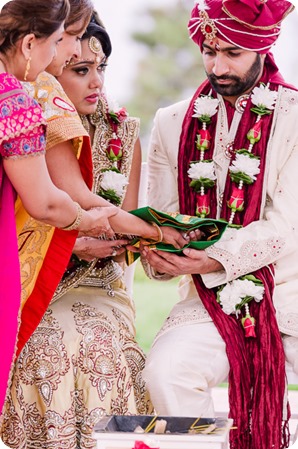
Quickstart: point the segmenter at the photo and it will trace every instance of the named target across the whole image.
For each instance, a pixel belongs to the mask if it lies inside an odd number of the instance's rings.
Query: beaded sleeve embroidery
[[[19,81],[13,76],[3,72],[0,77],[0,152],[3,157],[17,157],[32,154],[41,153],[45,151],[45,121],[42,114],[42,110],[35,100],[28,95],[23,89]]]

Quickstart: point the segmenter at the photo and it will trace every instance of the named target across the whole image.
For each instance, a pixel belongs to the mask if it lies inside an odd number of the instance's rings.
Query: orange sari
[[[28,216],[20,204],[18,205],[17,224],[22,286],[22,295],[21,302],[22,306],[21,323],[18,341],[17,356],[38,325],[50,302],[68,264],[77,235],[77,231],[64,231],[36,221]],[[43,72],[35,83],[25,83],[25,87],[28,91],[42,106],[47,123],[46,149],[48,150],[55,145],[70,140],[72,144],[80,166],[82,174],[89,188],[92,188],[92,161],[89,137],[74,107],[65,94],[59,82],[49,74]]]

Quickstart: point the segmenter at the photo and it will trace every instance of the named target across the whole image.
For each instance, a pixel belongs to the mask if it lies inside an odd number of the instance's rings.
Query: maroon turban
[[[267,53],[275,42],[280,33],[280,25],[282,21],[289,13],[293,11],[294,7],[288,0],[198,0],[196,5],[192,11],[191,18],[188,25],[190,35],[194,42],[199,45],[202,50],[203,40],[211,40],[217,37],[238,47],[260,53]]]

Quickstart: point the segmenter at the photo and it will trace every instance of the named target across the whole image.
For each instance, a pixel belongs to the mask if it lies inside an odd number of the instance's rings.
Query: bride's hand
[[[95,258],[102,259],[108,257],[114,257],[119,255],[125,252],[126,248],[126,245],[131,241],[127,239],[120,239],[108,240],[98,239],[90,237],[79,237],[76,241],[73,251],[79,258],[85,260],[89,262]]]
[[[160,229],[162,230],[163,238],[162,242],[165,243],[173,245],[176,249],[178,249],[182,248],[189,243],[190,239],[189,237],[186,233],[182,233],[176,229],[171,227],[165,226],[164,226]]]
[[[110,205],[112,206],[95,207],[86,211],[89,215],[89,217],[92,221],[92,225],[89,225],[89,229],[80,229],[80,235],[95,237],[99,236],[104,235],[109,238],[114,237],[114,232],[110,224],[109,219],[117,214],[119,210],[116,206]]]
[[[183,237],[187,238],[187,236],[189,237],[189,241],[199,241],[204,239],[205,237],[205,233],[201,231],[199,230],[201,229],[195,229],[187,232],[183,232],[182,235]]]

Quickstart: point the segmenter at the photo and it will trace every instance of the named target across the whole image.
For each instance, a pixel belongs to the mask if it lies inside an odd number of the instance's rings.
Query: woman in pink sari
[[[0,258],[1,262],[0,279],[0,358],[1,364],[0,387],[0,425],[2,411],[14,356],[19,323],[20,293],[20,275],[17,238],[17,230],[28,215],[21,206],[21,201],[28,213],[35,218],[68,231],[78,230],[85,231],[92,229],[93,236],[102,233],[103,226],[109,226],[108,216],[115,213],[106,207],[104,212],[96,209],[86,212],[65,193],[54,186],[48,173],[44,155],[45,149],[45,123],[40,106],[23,89],[19,80],[33,81],[49,64],[53,60],[64,29],[64,22],[69,12],[69,0],[12,0],[3,7],[0,14],[0,191]]]

